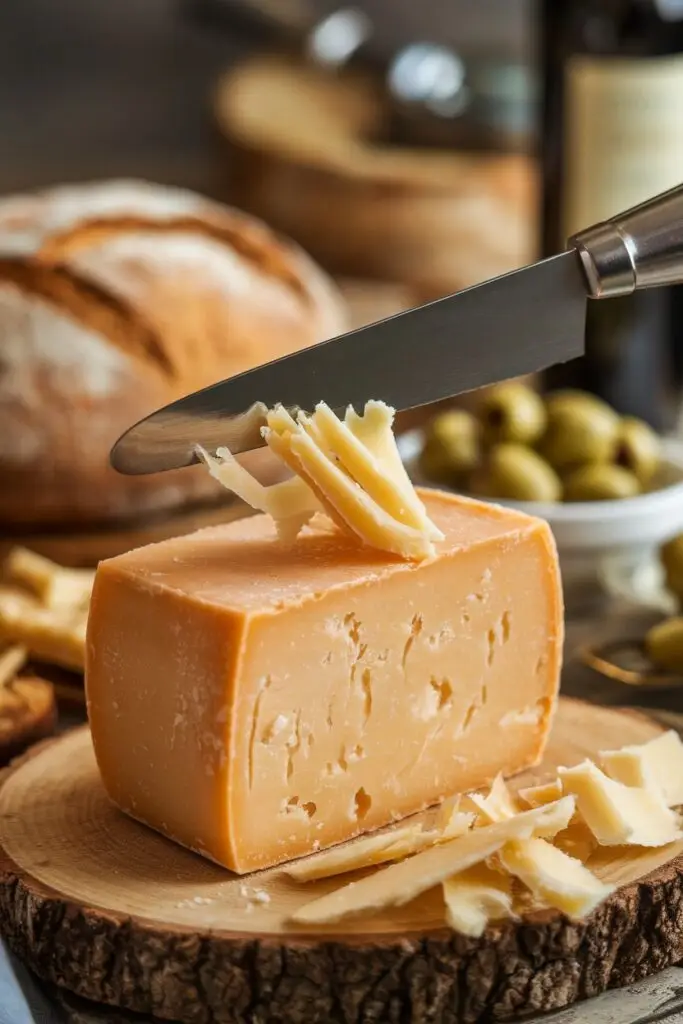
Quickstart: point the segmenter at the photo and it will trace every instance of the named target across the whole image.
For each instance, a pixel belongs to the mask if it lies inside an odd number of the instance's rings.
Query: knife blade
[[[196,445],[212,450],[224,444],[235,454],[262,447],[263,410],[277,405],[310,410],[321,400],[340,413],[350,404],[360,410],[368,399],[380,399],[399,411],[427,404],[506,379],[530,373],[583,354],[587,300],[627,295],[637,289],[683,283],[683,184],[572,237],[564,253],[276,360],[211,386],[168,405],[128,430],[110,452],[113,468],[128,474],[143,474],[183,467],[197,462]]]
[[[250,411],[259,403],[311,410],[321,399],[338,412],[353,404],[359,411],[368,399],[378,399],[401,411],[511,377],[522,375],[582,354],[588,286],[577,254],[574,250],[413,309],[273,361],[213,385],[169,405],[140,422],[120,438],[110,455],[113,467],[126,474],[146,473],[187,466],[196,461],[195,446],[199,444],[210,451],[223,444],[236,454],[261,446],[262,417]]]

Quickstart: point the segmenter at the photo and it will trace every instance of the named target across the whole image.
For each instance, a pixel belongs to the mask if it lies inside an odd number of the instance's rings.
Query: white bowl
[[[652,575],[652,563],[658,547],[683,529],[683,443],[667,439],[664,443],[664,460],[657,489],[633,498],[592,502],[558,503],[499,501],[501,505],[512,507],[544,519],[550,524],[556,541],[565,585],[598,581],[622,592],[637,589],[637,581],[645,578],[644,567],[649,565],[647,576],[651,593],[645,599],[661,608],[666,601],[657,578]],[[422,431],[410,431],[398,439],[399,450],[413,480],[419,484],[437,486],[419,474],[418,459],[422,444]]]

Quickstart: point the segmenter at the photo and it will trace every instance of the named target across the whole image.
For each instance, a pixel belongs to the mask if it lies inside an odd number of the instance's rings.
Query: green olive
[[[621,422],[619,430],[615,458],[616,463],[633,472],[643,486],[647,486],[655,474],[660,464],[661,456],[661,447],[658,435],[644,422],[634,417],[624,417]]]
[[[586,464],[609,462],[615,453],[620,423],[619,417],[608,405],[595,397],[581,392],[563,391],[549,396],[546,403],[548,421],[546,431],[540,443],[541,454],[559,471]]]
[[[520,444],[504,443],[493,446],[489,453],[485,465],[472,477],[470,490],[483,497],[523,501],[557,502],[561,495],[561,481],[553,469],[534,451]]]
[[[673,617],[654,626],[647,633],[645,639],[645,649],[652,662],[659,668],[671,672],[683,672],[683,617]]]
[[[667,589],[677,598],[679,602],[683,602],[683,571],[679,568],[675,569],[665,569],[665,581]]]
[[[564,501],[571,502],[596,501],[628,498],[640,494],[640,486],[634,474],[619,466],[598,463],[580,467],[569,473],[564,482]]]
[[[673,537],[660,548],[660,559],[667,570],[680,570],[683,575],[683,532]]]
[[[543,401],[533,389],[519,382],[511,381],[495,386],[488,391],[482,402],[480,414],[487,439],[493,442],[513,442],[533,445],[540,437],[545,429],[546,413]]]
[[[443,483],[455,483],[477,465],[480,457],[480,427],[474,416],[465,410],[449,410],[434,417],[427,429],[424,447],[420,457],[420,469],[428,479]]]
[[[664,568],[667,588],[683,601],[683,534],[678,534],[660,548],[660,559]]]

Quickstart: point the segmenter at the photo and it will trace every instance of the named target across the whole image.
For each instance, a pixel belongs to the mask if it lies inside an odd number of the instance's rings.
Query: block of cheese
[[[259,515],[139,549],[99,563],[88,624],[86,684],[89,714],[98,766],[110,798],[126,813],[239,873],[284,862],[398,820],[455,793],[484,785],[500,772],[507,776],[540,761],[557,697],[563,634],[562,598],[555,546],[547,524],[518,512],[434,491],[420,491],[429,517],[443,535],[433,556],[416,563],[359,544],[351,537],[313,520],[290,546],[279,542],[272,518]]]

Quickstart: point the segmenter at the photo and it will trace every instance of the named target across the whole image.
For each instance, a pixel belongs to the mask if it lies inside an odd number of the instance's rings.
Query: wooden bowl
[[[332,272],[406,282],[418,288],[425,299],[441,295],[505,272],[533,260],[536,248],[537,172],[529,156],[513,154],[479,154],[430,149],[406,149],[381,143],[387,110],[373,80],[356,74],[334,77],[294,59],[269,54],[246,61],[220,79],[215,94],[215,115],[222,132],[231,145],[230,199],[294,238]]]

